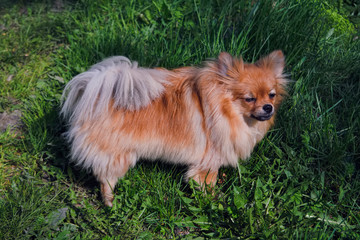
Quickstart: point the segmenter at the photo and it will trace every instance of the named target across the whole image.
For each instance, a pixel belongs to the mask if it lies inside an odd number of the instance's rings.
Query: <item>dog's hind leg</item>
[[[95,174],[97,178],[101,185],[101,192],[103,200],[106,206],[112,207],[112,203],[114,199],[114,194],[113,194],[115,186],[119,178],[123,177],[126,173],[130,167],[131,167],[135,164],[136,158],[135,154],[129,153],[124,154],[119,154],[113,157],[108,163],[105,171],[96,171],[95,169]]]
[[[101,190],[102,198],[106,206],[112,207],[113,204],[112,204],[114,197],[113,193],[114,189],[115,186],[118,180],[118,178],[116,177],[112,178],[106,177],[107,178],[102,178],[99,180],[101,185]]]

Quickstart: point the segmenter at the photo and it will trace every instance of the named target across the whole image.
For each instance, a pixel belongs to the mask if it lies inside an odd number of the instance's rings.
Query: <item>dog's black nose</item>
[[[270,104],[266,104],[263,106],[263,110],[267,113],[271,113],[273,109],[273,106]]]

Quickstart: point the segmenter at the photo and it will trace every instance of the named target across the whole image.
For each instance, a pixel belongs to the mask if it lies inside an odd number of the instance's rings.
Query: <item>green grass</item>
[[[0,10],[0,112],[22,111],[24,125],[19,133],[9,131],[0,134],[0,239],[166,239],[170,238],[281,239],[360,239],[360,138],[360,73],[360,42],[355,38],[357,26],[352,26],[342,11],[329,13],[338,7],[336,1],[277,1],[276,5],[268,1],[198,1],[125,1],[109,0],[97,1],[67,1],[61,11],[53,11],[53,1],[7,2]],[[276,49],[282,49],[287,57],[287,70],[292,81],[289,88],[289,95],[279,112],[275,127],[255,149],[251,158],[237,169],[221,168],[215,195],[206,195],[196,190],[194,183],[183,183],[185,167],[159,163],[142,162],[128,172],[117,186],[114,207],[110,209],[104,207],[99,196],[99,186],[91,174],[83,171],[69,163],[68,148],[61,135],[67,129],[59,116],[59,100],[64,85],[74,76],[106,56],[123,55],[139,62],[141,66],[174,68],[187,65],[196,65],[224,50],[251,62]]]

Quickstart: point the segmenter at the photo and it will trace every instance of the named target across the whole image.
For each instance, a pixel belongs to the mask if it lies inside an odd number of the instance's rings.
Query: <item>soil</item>
[[[16,131],[20,130],[23,124],[21,119],[22,115],[21,111],[19,110],[14,110],[13,112],[9,113],[6,112],[0,113],[0,133],[5,132],[9,127],[11,131],[12,130]]]

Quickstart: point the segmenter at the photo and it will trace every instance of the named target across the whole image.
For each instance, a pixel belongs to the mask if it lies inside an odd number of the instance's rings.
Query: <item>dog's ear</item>
[[[219,71],[222,75],[227,76],[228,70],[232,68],[234,63],[234,59],[233,58],[229,53],[225,52],[221,52],[218,57],[218,65]]]
[[[278,50],[274,51],[267,56],[262,58],[254,64],[260,67],[264,67],[269,69],[272,70],[277,77],[281,77],[284,69],[285,63],[285,58],[283,53],[281,50]]]

